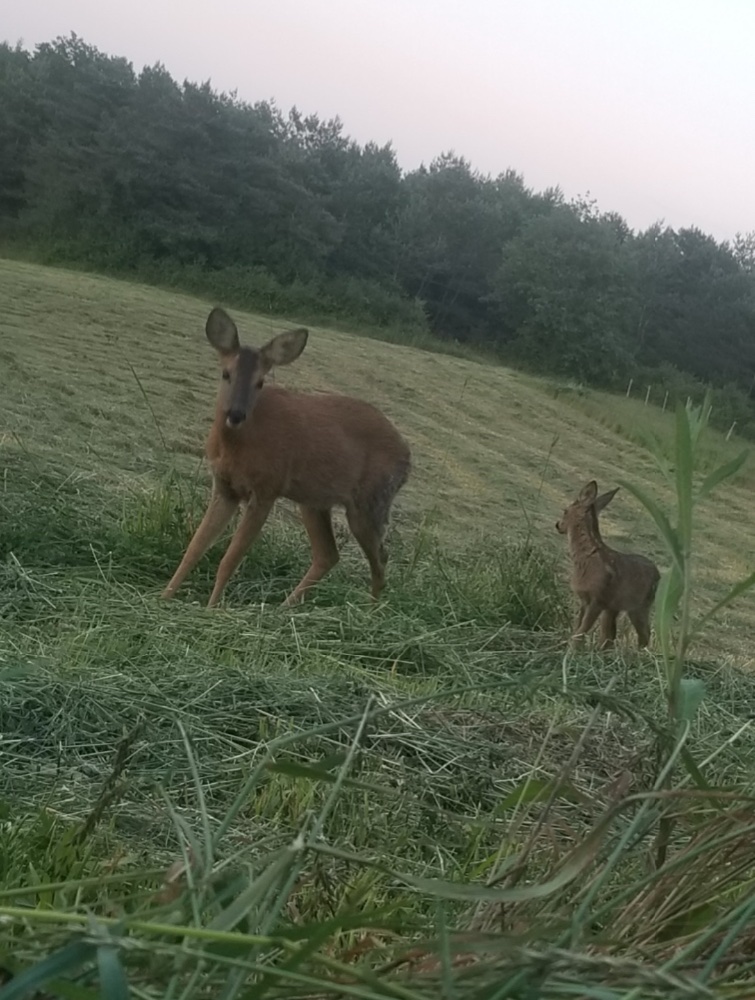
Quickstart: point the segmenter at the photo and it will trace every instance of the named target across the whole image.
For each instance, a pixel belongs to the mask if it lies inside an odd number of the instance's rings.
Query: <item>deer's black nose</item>
[[[227,415],[227,423],[231,426],[237,426],[245,420],[246,416],[245,412],[240,410],[235,409],[229,411]]]

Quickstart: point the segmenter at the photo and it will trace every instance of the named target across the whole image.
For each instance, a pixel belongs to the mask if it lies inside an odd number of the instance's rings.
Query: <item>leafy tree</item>
[[[596,215],[584,205],[561,204],[548,213],[531,219],[518,237],[508,244],[496,278],[494,295],[504,327],[509,333],[507,345],[512,356],[534,368],[590,382],[610,384],[630,370],[635,351],[627,315],[633,292],[627,249],[629,238],[625,225],[617,217]]]
[[[40,129],[39,112],[39,102],[32,78],[30,57],[19,45],[14,48],[5,43],[0,43],[0,94],[4,95],[0,103],[0,147],[3,151],[0,161],[0,218],[14,221],[26,204],[26,174],[30,165],[30,150],[33,139]]]
[[[134,84],[133,68],[125,59],[107,57],[72,34],[69,38],[39,45],[31,64],[35,95],[35,134],[30,145],[28,162],[25,171],[25,209],[23,220],[29,228],[46,236],[71,241],[85,238],[95,230],[107,231],[108,190],[101,169],[101,149],[98,142],[103,124],[112,119],[129,100]]]
[[[742,248],[739,254],[727,244],[719,244],[711,237],[694,228],[675,231],[655,226],[635,239],[632,253],[638,270],[637,287],[640,300],[639,325],[640,330],[638,360],[645,365],[665,363],[683,365],[687,371],[706,380],[713,378],[718,383],[741,380],[743,367],[751,371],[755,361],[755,274],[742,265]]]
[[[547,200],[533,198],[520,177],[512,172],[493,180],[474,172],[466,160],[449,153],[407,176],[405,180],[406,200],[398,223],[398,241],[401,247],[400,276],[403,285],[409,293],[425,301],[434,330],[461,340],[491,339],[492,323],[490,306],[491,280],[498,267],[504,245],[514,237],[530,213],[547,209]]]

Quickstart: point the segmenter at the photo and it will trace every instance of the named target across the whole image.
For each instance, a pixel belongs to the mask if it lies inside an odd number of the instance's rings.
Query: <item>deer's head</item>
[[[556,529],[562,534],[566,534],[573,527],[583,522],[586,518],[597,519],[597,515],[609,504],[618,491],[618,487],[599,496],[596,481],[592,480],[585,485],[574,502],[565,509],[560,520],[556,522]]]
[[[252,412],[258,394],[264,383],[264,378],[273,367],[291,363],[299,357],[307,343],[308,331],[304,328],[280,333],[259,349],[241,346],[236,325],[224,310],[216,307],[210,312],[206,325],[206,336],[218,353],[221,364],[221,381],[218,393],[218,404],[223,414],[226,427],[230,429],[240,429]]]

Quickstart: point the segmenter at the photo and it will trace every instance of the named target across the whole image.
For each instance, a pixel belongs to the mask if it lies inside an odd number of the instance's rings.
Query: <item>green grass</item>
[[[693,651],[689,674],[705,681],[708,692],[687,741],[720,799],[714,803],[686,782],[668,870],[648,881],[648,840],[657,815],[657,736],[666,723],[661,664],[624,643],[617,655],[565,657],[571,604],[565,585],[566,557],[553,523],[585,479],[595,476],[604,489],[627,477],[663,500],[670,496],[638,432],[641,425],[670,433],[658,410],[600,394],[576,395],[498,367],[316,328],[301,362],[285,372],[286,385],[353,392],[383,407],[412,444],[416,468],[395,509],[386,600],[371,608],[364,560],[339,520],[344,559],[310,601],[291,613],[278,606],[308,565],[305,538],[291,507],[281,504],[215,611],[204,608],[223,546],[211,551],[170,605],[158,600],[207,501],[208,477],[199,460],[212,409],[215,371],[202,331],[208,303],[102,278],[3,261],[0,270],[0,966],[19,973],[57,954],[69,992],[48,983],[52,996],[118,996],[119,970],[126,969],[135,996],[289,997],[706,996],[690,986],[749,900],[751,807],[721,811],[724,790],[751,791],[754,758],[751,596],[734,605]],[[701,610],[747,570],[755,544],[749,511],[753,472],[748,466],[725,495],[701,505],[696,549]],[[663,551],[639,503],[621,493],[603,520],[609,542],[661,556]],[[731,997],[753,995],[746,958],[725,962],[723,950],[708,981]],[[192,893],[156,901],[166,869],[191,852]],[[439,966],[387,969],[417,947],[442,955]],[[261,317],[237,316],[251,342],[278,328]],[[564,869],[572,875],[544,897],[531,889]],[[453,955],[472,950],[480,961],[456,970]],[[710,433],[711,457],[731,447]],[[731,955],[747,948],[734,934]]]
[[[673,462],[674,414],[673,404],[666,413],[658,406],[644,404],[641,400],[613,395],[597,390],[582,389],[569,397],[573,405],[590,418],[644,449],[650,440],[656,442],[662,454],[669,462]],[[707,472],[723,460],[733,459],[747,443],[734,436],[728,442],[724,435],[711,430],[700,446],[700,471]],[[755,486],[755,467],[751,464],[738,472],[734,484],[748,490]]]

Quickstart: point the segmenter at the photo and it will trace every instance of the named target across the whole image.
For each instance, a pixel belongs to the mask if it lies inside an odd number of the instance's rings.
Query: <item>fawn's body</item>
[[[220,355],[224,370],[213,423],[205,449],[213,474],[213,493],[206,513],[163,596],[171,597],[210,545],[216,540],[241,504],[246,508],[219,567],[209,606],[217,604],[227,582],[263,526],[277,498],[284,497],[297,503],[312,546],[312,565],[285,603],[295,603],[336,564],[339,558],[331,521],[331,507],[342,504],[350,527],[371,565],[372,595],[377,599],[384,585],[387,556],[383,543],[392,502],[410,472],[410,451],[405,441],[384,414],[366,402],[332,393],[308,394],[263,384],[264,375],[274,366],[294,361],[306,344],[307,330],[280,334],[258,351],[240,346],[234,322],[221,310],[213,309],[207,322],[207,336]]]
[[[615,642],[618,615],[625,611],[636,630],[640,649],[648,645],[650,634],[650,616],[660,574],[654,563],[643,555],[616,551],[604,543],[599,531],[598,514],[614,498],[617,489],[597,497],[597,484],[592,480],[583,489],[575,502],[569,506],[556,526],[560,533],[567,534],[572,562],[571,588],[580,601],[580,608],[575,623],[573,641],[580,641],[600,617],[600,647],[607,648]]]

